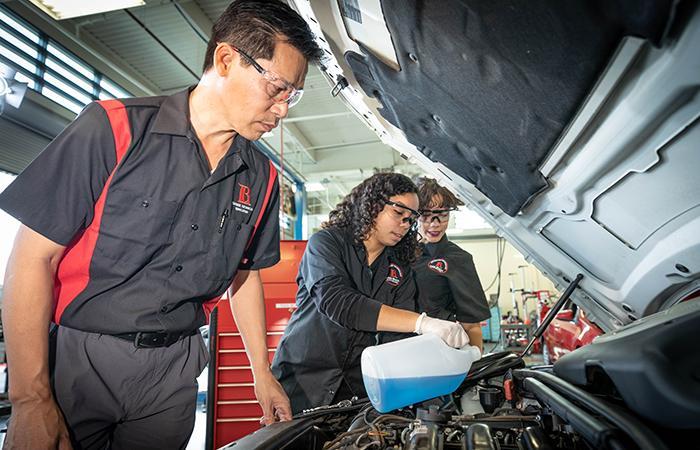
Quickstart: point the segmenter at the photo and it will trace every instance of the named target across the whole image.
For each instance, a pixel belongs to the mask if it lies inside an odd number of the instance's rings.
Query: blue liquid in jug
[[[368,395],[373,405],[377,411],[384,413],[416,403],[451,393],[461,384],[467,373],[453,375],[415,377],[407,378],[379,379],[365,376],[364,380]]]

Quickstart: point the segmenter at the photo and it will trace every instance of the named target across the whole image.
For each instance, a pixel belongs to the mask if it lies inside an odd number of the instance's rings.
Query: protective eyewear
[[[458,208],[449,208],[447,209],[436,209],[432,210],[426,209],[421,209],[420,214],[421,220],[430,223],[432,223],[436,218],[440,224],[441,222],[449,220],[450,212],[455,210]]]
[[[414,229],[417,225],[417,220],[420,214],[419,212],[402,204],[387,200],[384,202],[389,205],[399,209],[399,211],[395,210],[394,211],[397,217],[401,217],[401,221],[409,224]],[[408,212],[410,214],[404,217],[404,214]]]
[[[300,101],[303,94],[303,89],[298,89],[278,75],[273,72],[266,70],[251,57],[237,47],[232,47],[238,53],[262,75],[266,82],[266,94],[276,103],[287,103],[290,108],[294,106]]]

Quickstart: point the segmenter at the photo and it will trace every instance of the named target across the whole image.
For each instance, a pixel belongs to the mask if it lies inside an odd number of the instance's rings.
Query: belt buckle
[[[135,337],[134,342],[135,347],[140,348],[152,348],[163,347],[166,343],[168,335],[167,333],[139,332],[137,332]]]

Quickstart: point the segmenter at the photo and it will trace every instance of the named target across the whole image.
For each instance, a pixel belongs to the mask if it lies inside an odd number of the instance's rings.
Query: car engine
[[[520,356],[508,351],[485,356],[474,364],[466,381],[451,395],[431,400],[386,414],[378,413],[367,400],[356,398],[306,411],[291,422],[279,423],[261,430],[234,443],[231,449],[342,450],[379,449],[407,450],[482,449],[657,449],[673,448],[661,434],[621,407],[613,391],[606,395],[594,395],[555,376],[551,366],[527,368]]]
[[[597,338],[593,343],[561,357],[554,365],[527,367],[524,359],[527,349],[520,354],[505,352],[489,354],[474,362],[462,384],[451,394],[383,414],[376,411],[368,400],[355,398],[305,411],[288,422],[280,422],[263,428],[225,447],[237,450],[331,450],[388,449],[398,450],[487,449],[613,449],[660,450],[674,448],[687,448],[700,430],[700,393],[689,380],[697,380],[697,352],[695,340],[700,322],[700,302],[694,301],[679,304],[661,313],[641,319],[629,326]],[[535,334],[537,338],[566,299],[575,282],[564,294]],[[664,355],[672,355],[674,363],[670,364]]]
[[[337,432],[333,438],[324,442],[320,434],[312,447],[287,447],[292,448],[317,448],[325,450],[352,449],[440,450],[445,449],[558,449],[635,448],[634,438],[623,434],[614,423],[594,412],[589,412],[567,397],[572,397],[571,386],[563,388],[564,384],[550,373],[551,367],[538,370],[510,367],[506,375],[468,384],[451,396],[436,399],[389,414],[379,414],[368,402],[356,401],[334,405],[337,409],[358,408],[356,413],[335,415],[327,408],[324,423],[330,436]],[[651,438],[656,448],[665,448],[641,423],[633,423],[634,432],[648,443]],[[505,357],[512,365],[519,366],[519,358]],[[607,402],[597,400],[599,408],[611,407]],[[314,428],[319,432],[323,427]],[[313,444],[307,441],[303,445]]]
[[[585,448],[578,436],[565,426],[552,426],[552,439],[544,434],[545,421],[554,424],[553,417],[542,414],[542,410],[533,405],[524,412],[516,408],[502,407],[492,412],[473,415],[462,415],[450,408],[444,409],[435,405],[428,407],[415,409],[415,418],[408,415],[372,414],[372,407],[366,407],[356,416],[348,430],[338,435],[335,439],[324,444],[323,449],[366,449],[371,448],[416,450],[421,449],[488,449]]]

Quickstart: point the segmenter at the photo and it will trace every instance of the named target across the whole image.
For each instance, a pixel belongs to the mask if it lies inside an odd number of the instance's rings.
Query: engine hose
[[[549,406],[556,415],[564,420],[572,426],[588,443],[597,448],[618,448],[621,444],[618,436],[619,430],[611,425],[602,422],[585,411],[540,381],[532,377],[528,377],[523,380],[523,387],[528,391],[533,393],[539,401]]]
[[[561,379],[550,373],[527,369],[513,370],[513,376],[517,379],[524,379],[530,377],[537,379],[566,397],[584,406],[596,414],[600,415],[618,427],[631,438],[640,450],[666,450],[667,446],[660,438],[636,418],[614,406]]]
[[[503,375],[511,369],[520,368],[525,367],[522,357],[510,352],[498,353],[499,358],[490,359],[479,365],[475,363],[466,378],[455,391],[455,394],[460,395],[467,390],[476,385],[478,381]],[[480,360],[476,362],[482,362]]]
[[[487,425],[479,423],[475,423],[467,427],[464,437],[464,446],[469,450],[495,450],[496,448],[491,434],[490,427]]]
[[[528,427],[518,436],[517,440],[518,448],[524,450],[553,450],[554,448],[548,438],[543,433],[541,428],[537,427]]]

